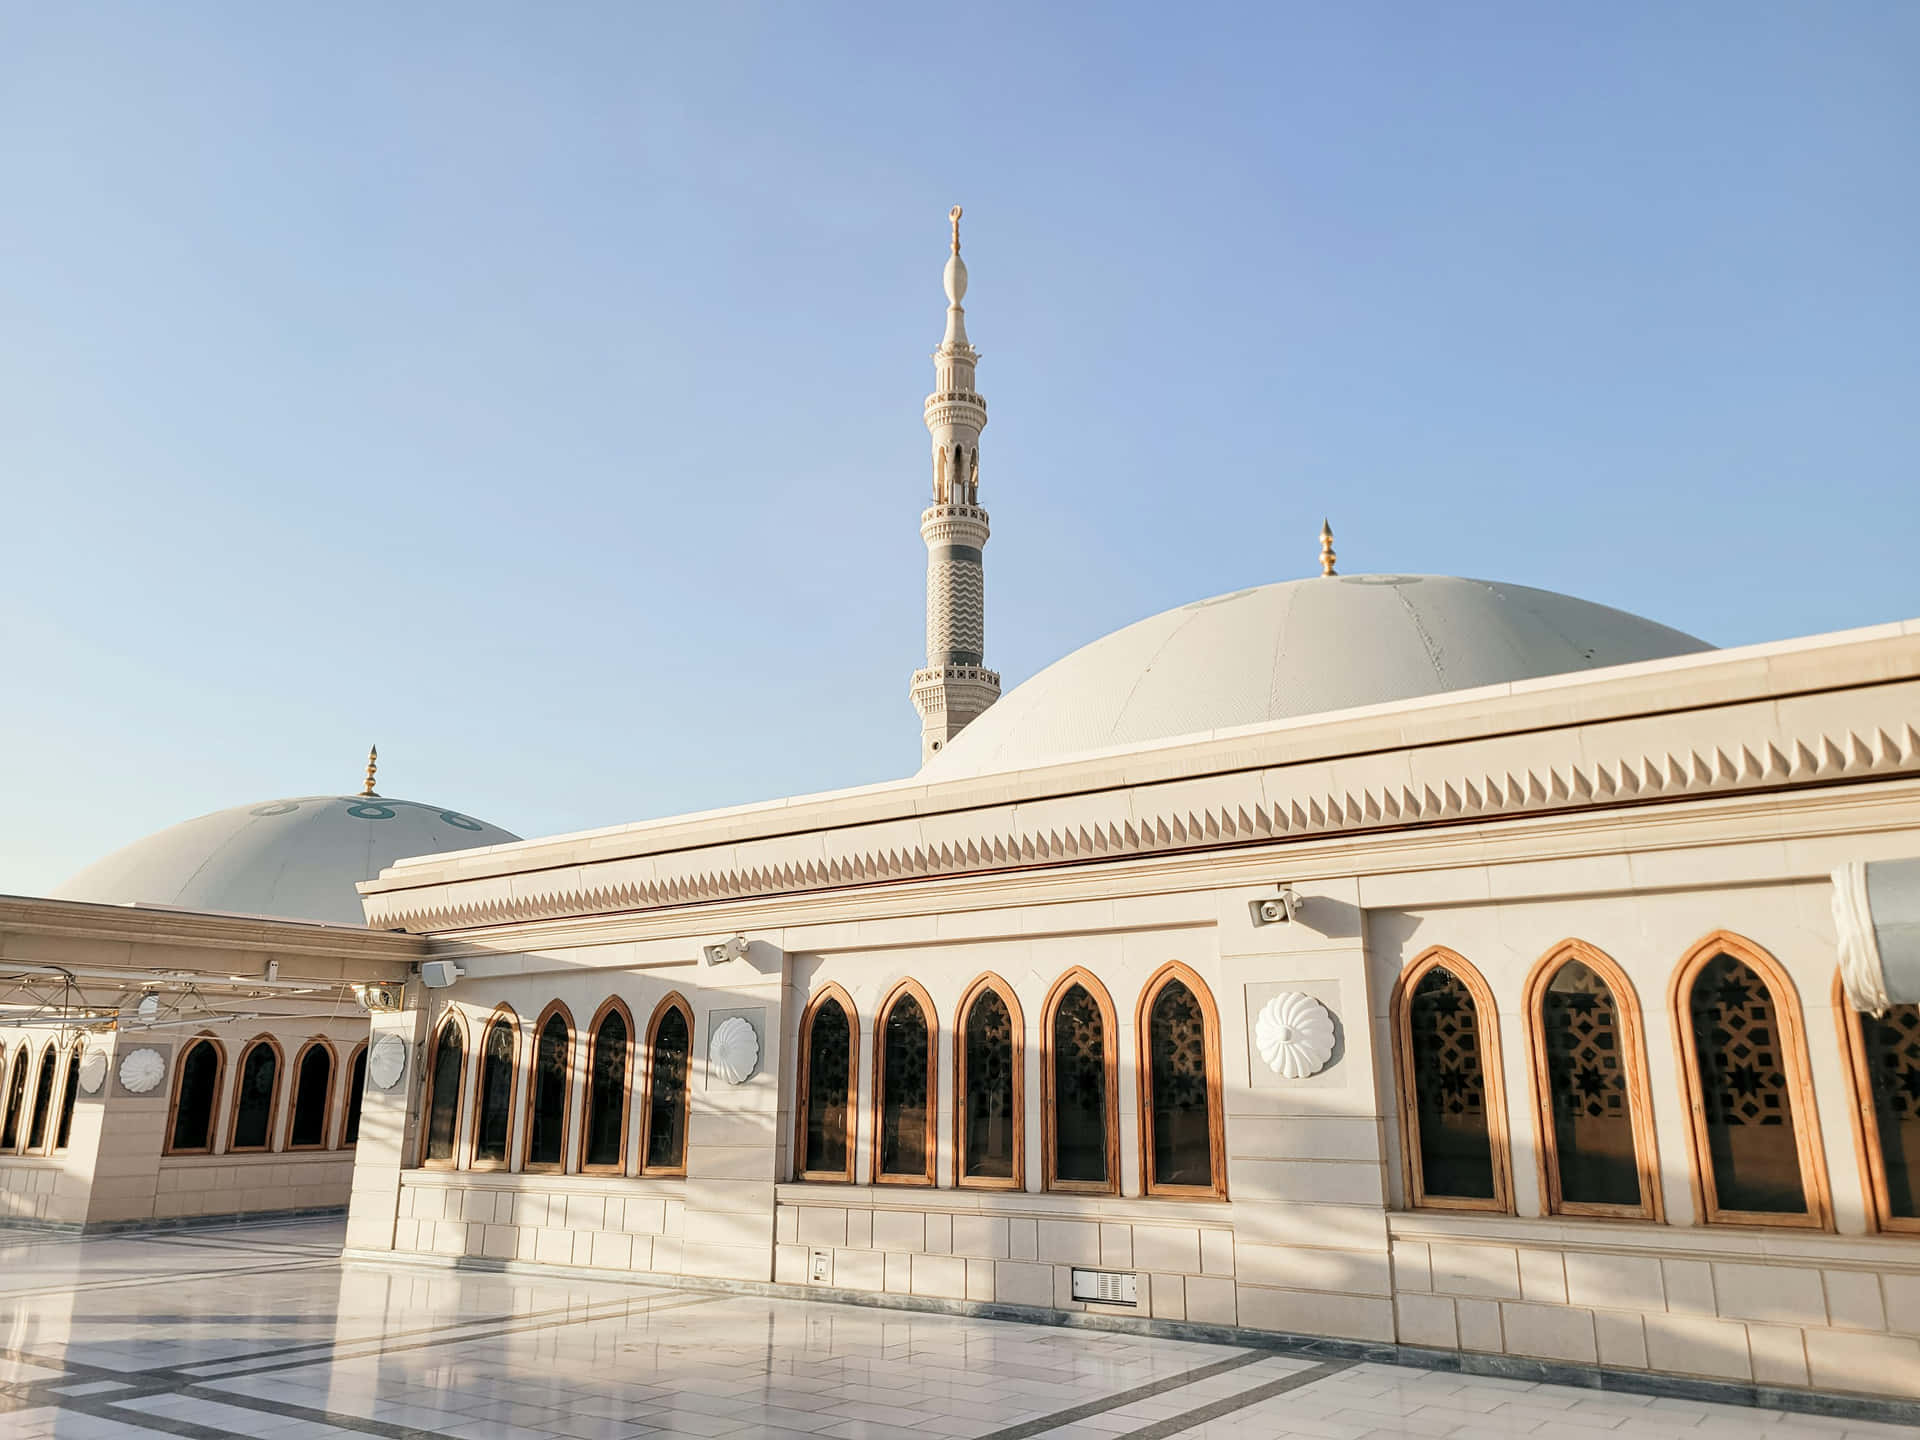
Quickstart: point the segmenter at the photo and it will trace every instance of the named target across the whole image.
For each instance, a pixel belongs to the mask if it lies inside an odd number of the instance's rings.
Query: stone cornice
[[[121,906],[31,897],[0,896],[0,956],[10,953],[5,940],[16,935],[143,945],[271,953],[276,956],[380,962],[380,979],[426,953],[422,941],[415,935],[280,919],[136,906]]]
[[[1478,735],[1428,740],[1325,758],[1295,758],[1285,727],[1237,741],[1245,760],[1234,770],[995,803],[996,777],[951,788],[988,792],[967,808],[855,818],[885,791],[852,798],[853,815],[840,825],[772,836],[729,836],[723,823],[708,843],[602,858],[577,847],[566,863],[502,874],[496,867],[517,851],[537,862],[538,845],[488,854],[490,874],[469,877],[434,866],[400,867],[364,888],[372,923],[418,931],[445,931],[968,875],[994,874],[1354,835],[1919,775],[1920,643],[1893,626],[1892,644],[1864,646],[1842,667],[1826,652],[1825,686],[1781,693],[1780,674],[1719,675],[1718,693],[1753,697],[1681,708],[1650,706],[1641,666],[1623,672],[1640,699],[1639,713],[1593,720],[1608,707],[1561,705],[1562,721],[1516,732],[1483,722]],[[1734,672],[1749,658],[1732,652],[1719,658]]]
[[[1629,848],[1640,858],[1794,840],[1837,841],[1851,853],[1856,843],[1899,835],[1902,852],[1920,841],[1920,775],[1887,781],[1691,799],[1660,804],[1507,817],[1442,826],[1336,832],[1301,839],[1014,871],[983,872],[774,895],[740,897],[620,913],[510,922],[426,937],[435,957],[538,953],[744,931],[792,950],[816,949],[826,933],[835,952],[901,948],[904,942],[889,922],[933,914],[973,916],[963,935],[943,934],[923,943],[946,945],[1086,932],[1088,902],[1115,908],[1096,928],[1109,932],[1210,927],[1218,921],[1214,906],[1174,900],[1230,889],[1359,877],[1370,882],[1424,877],[1392,903],[1436,907],[1485,899],[1462,894],[1446,875],[1457,869],[1527,867],[1527,896],[1594,893],[1590,880],[1563,891],[1539,870],[1543,863],[1585,861]],[[1654,892],[1686,884],[1668,879],[1657,860],[1635,879],[1622,874],[1603,890]],[[1742,883],[1765,885],[1806,880],[1806,869],[1776,861],[1752,867]],[[672,954],[622,952],[626,966],[686,964],[694,952],[683,944]],[[1001,929],[978,920],[994,910],[1017,916]],[[1144,898],[1152,907],[1136,920],[1126,906]]]

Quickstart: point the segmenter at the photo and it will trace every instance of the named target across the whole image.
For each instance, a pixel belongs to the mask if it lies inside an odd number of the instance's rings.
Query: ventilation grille
[[[1071,1272],[1071,1295],[1077,1300],[1108,1304],[1138,1305],[1138,1277],[1135,1273],[1098,1271],[1075,1268]]]

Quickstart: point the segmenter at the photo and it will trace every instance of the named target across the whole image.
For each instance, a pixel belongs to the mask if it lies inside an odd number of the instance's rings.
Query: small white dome
[[[1025,769],[1081,753],[1484,686],[1692,653],[1714,648],[1692,636],[1619,610],[1540,589],[1444,576],[1354,575],[1282,582],[1203,600],[1144,619],[1075,651],[1007,693],[921,769],[929,781]]]
[[[372,878],[401,858],[503,844],[521,838],[495,826],[441,807],[378,796],[354,795],[282,799],[215,812],[169,827],[116,851],[71,877],[53,892],[53,898],[112,904],[140,903],[356,925],[365,924],[356,882]]]

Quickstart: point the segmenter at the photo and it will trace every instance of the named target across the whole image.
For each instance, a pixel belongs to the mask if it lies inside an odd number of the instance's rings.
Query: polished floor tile
[[[717,1440],[1344,1440],[1526,1436],[1533,1440],[1721,1440],[1890,1440],[1916,1429],[1339,1361],[1330,1362],[1182,1341],[678,1289],[637,1278],[582,1280],[339,1263],[340,1223],[308,1221],[89,1239],[0,1233],[0,1435],[9,1440],[135,1440],[162,1436],[253,1440],[643,1440],[647,1437],[712,1437]]]

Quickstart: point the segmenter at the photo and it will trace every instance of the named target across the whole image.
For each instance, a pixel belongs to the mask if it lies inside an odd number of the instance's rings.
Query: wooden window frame
[[[275,1152],[280,1129],[282,1091],[289,1088],[285,1053],[277,1038],[269,1033],[263,1033],[251,1038],[240,1048],[235,1066],[225,1153],[250,1155]],[[256,1047],[263,1044],[269,1046],[275,1055],[274,1083],[268,1102],[268,1121],[265,1141],[261,1146],[237,1147],[235,1141],[240,1103],[240,1086],[244,1081],[247,1059]]]
[[[1664,1206],[1641,1008],[1635,988],[1623,969],[1606,952],[1583,940],[1568,937],[1547,951],[1533,966],[1525,982],[1522,1005],[1534,1100],[1533,1113],[1536,1164],[1544,1215],[1664,1222]],[[1564,1200],[1552,1103],[1549,1056],[1544,1028],[1544,1005],[1549,988],[1562,967],[1571,961],[1585,965],[1607,985],[1614,1003],[1635,1160],[1642,1200],[1638,1207]]]
[[[458,1169],[462,1150],[462,1131],[468,1075],[474,1053],[471,1041],[471,1031],[461,1010],[449,1007],[431,1027],[422,1093],[422,1102],[417,1164],[419,1168],[450,1171]],[[427,1153],[430,1142],[431,1118],[436,1097],[434,1087],[439,1055],[445,1030],[449,1023],[453,1025],[460,1041],[462,1061],[455,1085],[452,1132],[449,1138],[449,1156],[444,1159],[429,1159]]]
[[[796,1096],[796,1146],[792,1164],[797,1180],[810,1183],[855,1183],[857,1172],[857,1138],[860,1107],[858,1087],[860,1038],[861,1032],[857,1009],[845,989],[831,981],[810,998],[800,1020]],[[830,998],[840,1005],[849,1028],[849,1046],[847,1083],[846,1164],[844,1171],[809,1171],[804,1169],[810,1100],[812,1029],[818,1011]]]
[[[24,1037],[12,1054],[11,1060],[0,1080],[5,1087],[0,1093],[0,1129],[4,1129],[5,1111],[11,1103],[13,1092],[13,1079],[17,1071],[21,1076],[21,1112],[27,1108],[26,1083],[26,1072],[30,1067],[31,1047]],[[22,1124],[23,1116],[17,1110],[13,1117],[15,1130],[13,1142],[3,1153],[20,1153],[26,1132]]]
[[[994,972],[987,972],[975,978],[964,992],[955,1012],[954,1045],[955,1102],[954,1107],[954,1185],[959,1188],[1020,1192],[1025,1190],[1024,1063],[1024,1016],[1012,986]],[[966,1066],[966,1027],[976,1000],[991,990],[1007,1009],[1011,1026],[1011,1096],[1013,1113],[1012,1172],[1010,1178],[970,1177],[965,1174],[967,1117],[970,1102]]]
[[[289,1091],[283,1152],[308,1152],[333,1148],[329,1143],[335,1131],[334,1099],[339,1071],[338,1054],[326,1037],[312,1037],[300,1046],[289,1074]],[[318,1143],[297,1145],[293,1143],[293,1126],[299,1103],[302,1078],[302,1068],[309,1052],[317,1046],[323,1048],[329,1056],[327,1092],[322,1111],[322,1137]]]
[[[163,1155],[207,1155],[213,1153],[226,1076],[226,1058],[223,1043],[211,1034],[201,1034],[190,1038],[174,1059],[170,1099],[163,1136]],[[203,1043],[213,1048],[215,1063],[212,1099],[206,1128],[207,1144],[201,1147],[175,1148],[174,1138],[185,1070],[185,1062],[194,1048]]]
[[[872,1061],[874,1080],[871,1102],[871,1132],[870,1177],[873,1185],[930,1187],[936,1184],[937,1165],[939,1056],[940,1032],[936,1010],[925,988],[912,979],[902,979],[887,993],[875,1013]],[[925,1161],[924,1174],[881,1173],[882,1156],[881,1129],[885,1098],[885,1025],[893,1007],[906,996],[911,996],[921,1008],[928,1038],[926,1073]]]
[[[1515,1214],[1510,1134],[1507,1112],[1497,1002],[1484,977],[1462,954],[1437,945],[1421,953],[1397,978],[1389,1002],[1399,1106],[1400,1135],[1404,1185],[1408,1209]],[[1417,1079],[1413,1060],[1410,1001],[1420,982],[1435,968],[1444,968],[1465,986],[1474,1005],[1486,1103],[1494,1196],[1489,1199],[1428,1195],[1425,1190],[1419,1131]]]
[[[645,1082],[639,1126],[638,1173],[643,1176],[684,1177],[687,1173],[686,1160],[691,1141],[690,1118],[693,1062],[695,1055],[694,1012],[689,1002],[677,990],[670,992],[658,1002],[650,1018],[645,1037]],[[655,1044],[659,1028],[668,1012],[678,1009],[687,1028],[688,1048],[686,1072],[683,1076],[681,1102],[683,1143],[680,1162],[677,1166],[648,1166],[647,1159],[650,1147],[655,1076]]]
[[[623,1000],[614,995],[600,1005],[579,1040],[583,1076],[578,1145],[578,1173],[624,1176],[629,1158],[629,1134],[632,1128],[633,1083],[637,1041],[632,1012]],[[586,1160],[593,1107],[593,1062],[599,1031],[608,1016],[617,1013],[622,1019],[626,1032],[618,1090],[620,1111],[618,1160],[610,1165],[591,1165]]]
[[[1875,1233],[1902,1235],[1920,1234],[1920,1217],[1901,1217],[1891,1214],[1891,1198],[1867,1058],[1863,1025],[1859,1012],[1848,1002],[1837,967],[1830,990],[1852,1099],[1849,1110],[1863,1190],[1868,1202],[1868,1221]]]
[[[1209,988],[1190,966],[1174,960],[1157,970],[1142,990],[1136,1012],[1140,1158],[1143,1193],[1149,1196],[1201,1200],[1223,1200],[1227,1198],[1223,1079],[1218,1012]],[[1202,1014],[1211,1182],[1205,1186],[1158,1183],[1154,1175],[1151,1037],[1150,1030],[1151,1007],[1167,985],[1178,981],[1194,996]]]
[[[361,1040],[349,1050],[342,1072],[342,1088],[334,1149],[357,1149],[357,1133],[354,1141],[348,1141],[346,1137],[347,1120],[350,1115],[355,1091],[353,1079],[354,1069],[364,1056],[369,1055],[369,1041]],[[364,1088],[365,1078],[363,1073],[360,1090],[362,1105],[362,1123],[364,1123]]]
[[[1121,1194],[1118,1075],[1119,1044],[1116,1010],[1104,985],[1085,967],[1073,967],[1056,980],[1044,1000],[1041,1016],[1040,1049],[1043,1189],[1050,1192],[1091,1195],[1116,1195]],[[1103,1028],[1107,1179],[1103,1182],[1067,1181],[1057,1175],[1054,1057],[1054,1029],[1058,1004],[1076,984],[1087,991],[1101,1011]]]
[[[572,1157],[572,1125],[575,1118],[572,1096],[578,1073],[578,1046],[580,1033],[569,1008],[557,998],[545,1007],[530,1030],[526,1062],[526,1082],[521,1100],[521,1131],[519,1139],[520,1173],[569,1173]],[[538,1097],[538,1070],[540,1045],[545,1028],[556,1015],[563,1020],[567,1031],[567,1045],[563,1071],[563,1100],[560,1129],[562,1154],[557,1162],[535,1162],[530,1158],[534,1110]]]
[[[514,1128],[521,1101],[521,1084],[523,1073],[532,1063],[522,1053],[523,1028],[518,1015],[511,1005],[503,1002],[495,1007],[479,1030],[479,1042],[474,1051],[473,1075],[466,1169],[471,1171],[510,1172],[516,1151]],[[481,1113],[484,1102],[486,1047],[491,1032],[498,1023],[507,1023],[512,1035],[512,1051],[508,1062],[509,1090],[506,1107],[508,1132],[503,1141],[501,1159],[480,1159],[478,1152]]]
[[[49,1040],[40,1052],[39,1063],[29,1074],[29,1097],[26,1132],[22,1137],[22,1154],[49,1156],[57,1125],[59,1067],[61,1054],[57,1041]],[[40,1109],[38,1082],[42,1076],[47,1076],[46,1127],[38,1144],[34,1145],[31,1139],[33,1123]]]
[[[74,1038],[65,1051],[66,1062],[58,1086],[58,1098],[55,1102],[52,1134],[49,1144],[49,1154],[59,1154],[71,1147],[71,1115],[66,1095],[70,1087],[74,1092],[73,1111],[77,1113],[77,1072],[84,1052],[85,1036]],[[63,1144],[59,1138],[64,1127],[68,1133],[68,1141]]]
[[[1688,1161],[1696,1224],[1833,1231],[1833,1213],[1818,1114],[1815,1106],[1805,1027],[1797,990],[1785,968],[1761,946],[1733,932],[1718,929],[1691,946],[1673,972],[1668,999],[1689,1121]],[[1781,1064],[1794,1127],[1801,1182],[1807,1208],[1805,1216],[1723,1209],[1718,1205],[1691,1013],[1691,997],[1695,979],[1708,964],[1724,953],[1752,970],[1765,986],[1776,1013]]]

